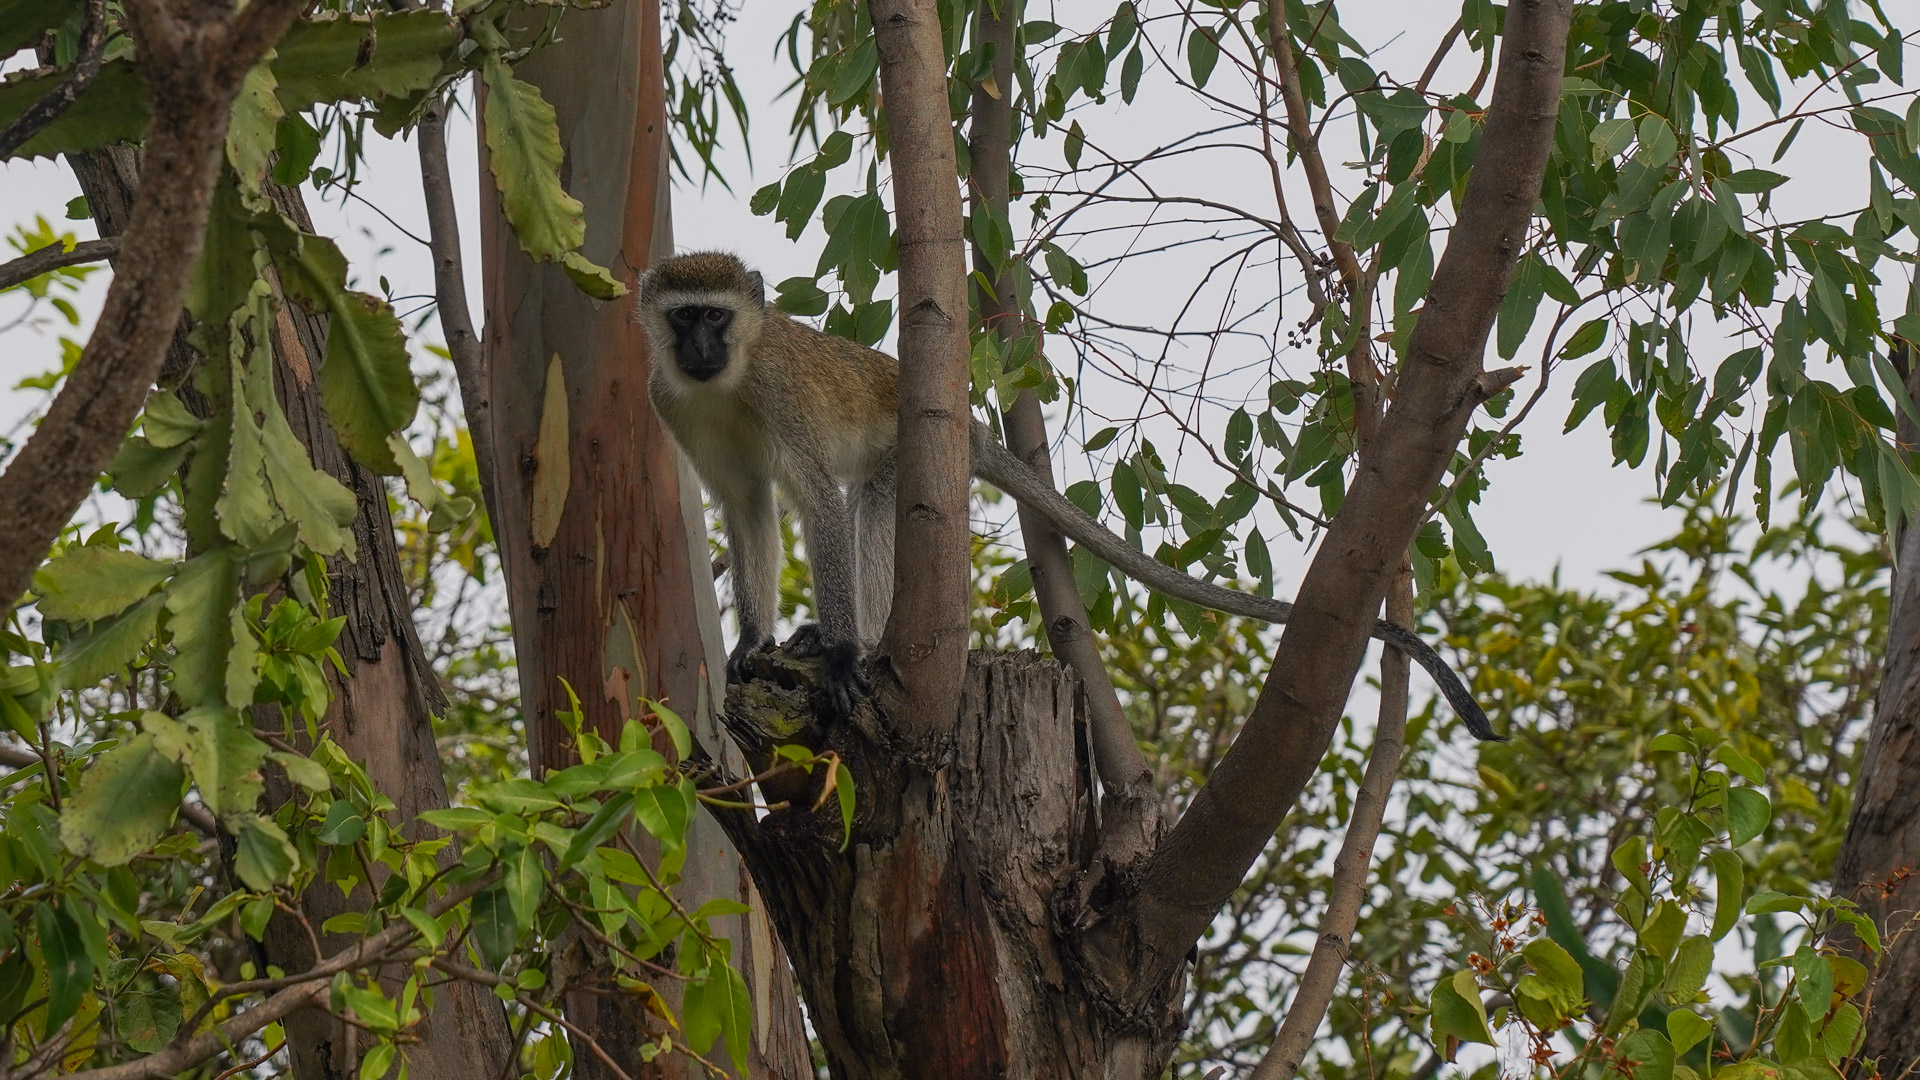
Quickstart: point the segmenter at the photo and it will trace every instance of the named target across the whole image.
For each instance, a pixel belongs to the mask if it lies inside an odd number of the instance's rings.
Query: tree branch
[[[146,138],[146,175],[116,261],[116,272],[94,332],[82,356],[29,441],[0,476],[0,520],[8,523],[10,537],[0,548],[0,610],[10,609],[28,589],[33,571],[92,488],[138,414],[166,356],[204,237],[211,196],[219,175],[230,108],[244,74],[286,28],[299,9],[298,0],[255,0],[236,16],[221,4],[176,16],[146,1],[129,4],[141,50],[142,73],[152,97],[152,116]],[[183,20],[196,18],[212,25],[182,26]]]
[[[59,243],[47,245],[0,265],[0,289],[11,288],[40,275],[68,266],[110,259],[119,251],[120,242],[112,237],[78,242],[69,250]]]
[[[1259,855],[1318,767],[1352,687],[1377,610],[1478,402],[1484,348],[1537,201],[1555,130],[1571,0],[1519,0],[1509,8],[1499,73],[1480,154],[1401,371],[1392,406],[1306,574],[1262,692],[1237,740],[1144,869],[1132,920],[1111,920],[1093,930],[1106,972],[1132,971],[1125,983],[1149,993],[1169,976]]]
[[[106,0],[87,0],[85,18],[74,63],[65,76],[51,91],[28,107],[0,132],[0,159],[9,158],[24,144],[67,110],[92,83],[103,65],[106,39]]]
[[[1035,592],[1051,651],[1081,679],[1088,696],[1088,723],[1096,770],[1108,796],[1102,831],[1140,853],[1154,841],[1144,818],[1153,814],[1152,774],[1119,701],[1092,633],[1064,538],[1044,516],[1022,505],[1018,516]],[[1013,122],[1012,94],[1016,15],[1011,1],[996,9],[983,4],[977,14],[976,41],[995,46],[990,82],[977,83],[973,94],[969,133],[971,194],[974,202],[1004,221],[1009,215]],[[979,293],[980,316],[1004,341],[1035,338],[1034,329],[1025,323],[1018,299],[1017,263],[997,276],[986,252],[976,243],[973,264],[981,276],[994,281],[993,294]],[[1001,418],[1008,449],[1052,485],[1048,434],[1039,400],[1031,390],[1022,390]]]
[[[445,133],[445,102],[430,104],[417,129],[422,184],[429,225],[429,242],[434,268],[437,312],[455,371],[468,430],[474,449],[482,494],[490,521],[499,523],[490,399],[483,353],[468,306],[458,220],[448,160]]]
[[[1388,650],[1383,656],[1377,730],[1335,866],[1329,902],[1313,952],[1273,1044],[1248,1080],[1294,1080],[1337,988],[1372,871],[1372,854],[1384,817],[1387,799],[1402,758],[1409,703],[1409,663],[1405,656]],[[1410,567],[1402,567],[1387,603],[1387,620],[1409,624],[1414,616],[1414,597]]]
[[[969,316],[957,166],[949,115],[943,38],[936,0],[867,0],[879,55],[879,79],[884,93],[899,256],[899,352],[896,529],[896,552],[913,552],[913,559],[895,558],[895,597],[880,649],[898,683],[882,686],[890,714],[910,737],[934,737],[949,731],[956,719],[970,634]]]
[[[282,989],[264,1001],[191,1038],[178,1039],[159,1052],[132,1061],[71,1074],[68,1080],[157,1080],[177,1074],[235,1046],[250,1035],[304,1007],[321,1003],[329,993],[331,975],[375,965],[418,935],[412,923],[402,920],[334,955],[303,974],[303,983]],[[453,889],[427,906],[428,915],[437,917],[491,885],[499,877],[497,870]]]

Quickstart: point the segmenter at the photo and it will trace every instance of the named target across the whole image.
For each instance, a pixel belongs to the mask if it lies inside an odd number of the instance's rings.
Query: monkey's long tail
[[[1290,619],[1293,603],[1236,592],[1188,576],[1144,554],[1091,518],[1000,443],[985,425],[976,421],[970,424],[974,475],[1011,494],[1018,502],[1041,513],[1058,529],[1125,574],[1159,592],[1214,610],[1282,625]],[[1429,674],[1471,733],[1481,740],[1502,740],[1461,679],[1435,650],[1409,628],[1376,619],[1371,636],[1392,646],[1420,665]]]

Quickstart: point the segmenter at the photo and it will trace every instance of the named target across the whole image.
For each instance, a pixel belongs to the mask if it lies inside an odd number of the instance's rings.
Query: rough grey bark
[[[1068,903],[1098,858],[1084,702],[1079,681],[1037,655],[975,652],[957,701],[959,724],[937,754],[908,753],[887,721],[864,704],[849,722],[812,726],[806,665],[769,653],[755,655],[757,681],[732,689],[727,722],[751,760],[762,760],[775,743],[794,742],[838,752],[860,786],[853,837],[843,853],[838,813],[813,810],[818,780],[766,792],[792,805],[757,822],[747,813],[723,813],[792,954],[814,1024],[835,1080],[1151,1080],[1161,1075],[1181,1026],[1177,1008],[1146,1016],[1116,1012],[1081,979],[1071,950]]]
[[[1886,652],[1847,831],[1834,871],[1834,894],[1855,900],[1880,926],[1890,946],[1869,987],[1864,1041],[1859,1058],[1879,1061],[1879,1075],[1898,1078],[1920,1067],[1920,934],[1913,933],[1916,909],[1920,909],[1920,880],[1910,876],[1920,864],[1920,724],[1920,572],[1920,529],[1910,520],[1898,528]],[[1911,344],[1904,343],[1894,352],[1911,394],[1920,393],[1920,375]],[[1903,446],[1920,443],[1920,430],[1902,415],[1898,435]]]

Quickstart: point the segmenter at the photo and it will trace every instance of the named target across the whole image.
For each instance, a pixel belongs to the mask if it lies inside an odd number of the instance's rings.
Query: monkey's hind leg
[[[867,480],[855,489],[856,573],[858,595],[857,624],[862,648],[870,650],[878,643],[890,612],[894,583],[895,535],[895,457],[890,452]]]
[[[752,653],[772,645],[772,629],[778,613],[778,579],[783,555],[778,516],[771,482],[743,482],[737,489],[718,496],[729,551],[734,602],[739,632],[738,640],[727,661],[728,681],[739,682],[748,679],[747,662]]]
[[[823,659],[819,688],[827,711],[842,718],[851,713],[856,700],[866,692],[865,678],[859,666],[860,653],[855,594],[853,516],[846,496],[823,468],[818,470],[817,479],[802,492],[797,492],[808,561],[813,573],[814,605],[819,617],[816,626],[802,627],[787,644],[787,651],[802,656],[818,655]]]

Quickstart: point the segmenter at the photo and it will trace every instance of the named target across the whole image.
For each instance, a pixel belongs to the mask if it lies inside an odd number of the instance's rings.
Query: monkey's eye
[[[711,307],[706,309],[704,318],[709,324],[717,327],[723,325],[729,321],[731,313],[724,308],[716,307]]]
[[[680,307],[669,310],[668,317],[673,323],[683,326],[691,325],[697,314],[696,309],[691,307]]]

